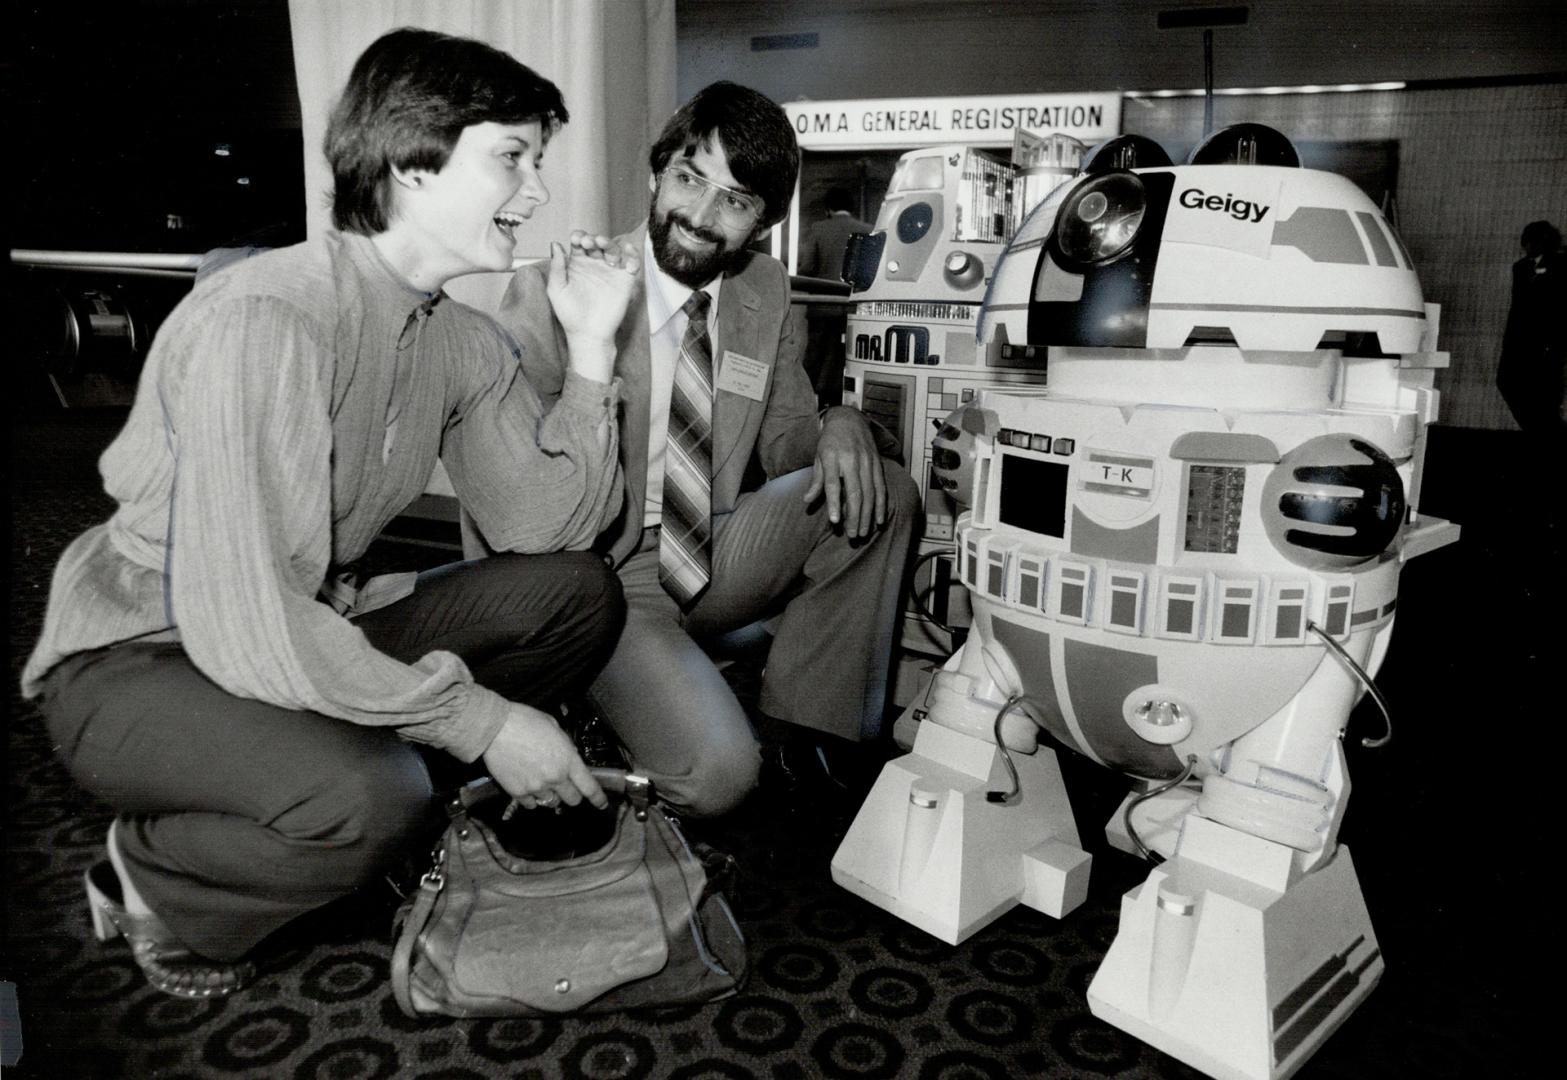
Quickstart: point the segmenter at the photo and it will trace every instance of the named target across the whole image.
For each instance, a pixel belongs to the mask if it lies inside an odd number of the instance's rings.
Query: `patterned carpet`
[[[407,1021],[386,986],[395,895],[383,889],[325,910],[268,954],[255,987],[231,999],[193,1004],[149,990],[122,945],[92,942],[80,875],[100,854],[108,809],[77,790],[54,760],[37,713],[12,692],[7,737],[2,978],[17,983],[25,1048],[12,1077],[472,1078],[829,1078],[1194,1077],[1196,1072],[1090,1016],[1085,989],[1116,931],[1119,896],[1146,873],[1141,863],[1105,848],[1097,832],[1121,793],[1119,780],[1079,761],[1065,763],[1083,834],[1096,859],[1088,903],[1062,922],[1019,908],[957,948],[942,944],[831,884],[827,865],[848,819],[759,797],[702,835],[740,858],[741,878],[731,897],[749,941],[754,975],[743,995],[703,1007],[561,1021]],[[1520,972],[1539,965],[1517,963],[1545,947],[1542,851],[1529,842],[1546,808],[1543,782],[1516,769],[1514,738],[1560,718],[1533,711],[1531,693],[1562,660],[1546,616],[1559,610],[1560,593],[1531,575],[1561,563],[1560,515],[1542,513],[1506,436],[1438,430],[1433,436],[1426,510],[1464,522],[1464,544],[1412,563],[1405,574],[1396,642],[1379,681],[1393,703],[1397,739],[1377,753],[1347,739],[1355,788],[1343,836],[1353,849],[1389,971],[1367,1002],[1298,1075],[1306,1078],[1531,1076],[1526,1048],[1540,1041]],[[40,626],[48,575],[64,542],[108,511],[93,462],[121,420],[114,412],[37,412],[13,419],[10,472],[12,531],[10,621],[13,680]],[[1368,705],[1351,722],[1351,735],[1373,731],[1379,722]],[[382,555],[427,561],[428,549]],[[1479,484],[1477,462],[1497,463]]]

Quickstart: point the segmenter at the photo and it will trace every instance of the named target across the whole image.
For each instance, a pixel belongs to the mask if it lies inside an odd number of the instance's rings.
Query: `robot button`
[[[912,807],[923,809],[935,809],[939,804],[940,789],[935,785],[922,778],[914,781],[911,785],[908,798]]]
[[[1182,741],[1191,734],[1194,724],[1194,714],[1189,705],[1164,694],[1163,687],[1148,686],[1128,696],[1123,706],[1125,720],[1139,738],[1154,744],[1169,746]]]
[[[1168,727],[1181,723],[1183,719],[1182,711],[1179,705],[1168,701],[1149,701],[1137,710],[1139,719],[1156,727]]]

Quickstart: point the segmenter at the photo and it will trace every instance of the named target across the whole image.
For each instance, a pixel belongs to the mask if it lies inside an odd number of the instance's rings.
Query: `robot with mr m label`
[[[1046,385],[983,388],[942,423],[932,448],[932,476],[964,508],[954,525],[957,571],[972,606],[971,634],[918,698],[912,752],[886,765],[831,862],[834,881],[950,944],[967,938],[1020,902],[1060,918],[1084,901],[1089,870],[1052,746],[1065,746],[1133,779],[1133,789],[1106,829],[1110,844],[1155,862],[1146,880],[1123,897],[1118,932],[1087,992],[1093,1014],[1215,1077],[1276,1080],[1294,1073],[1372,990],[1385,966],[1347,847],[1336,841],[1351,790],[1341,743],[1352,707],[1368,692],[1387,711],[1372,679],[1388,649],[1403,561],[1457,540],[1457,526],[1417,513],[1426,426],[1436,417],[1436,321],[1404,246],[1375,203],[1343,176],[1302,168],[1288,139],[1258,124],[1219,130],[1176,166],[1153,141],[1124,135],[1089,153],[1077,178],[1056,188],[1016,230],[989,279],[976,324],[976,354],[1045,353]]]

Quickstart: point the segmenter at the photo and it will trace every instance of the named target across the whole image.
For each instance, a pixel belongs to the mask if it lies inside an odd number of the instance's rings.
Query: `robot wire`
[[[918,556],[910,573],[909,582],[910,597],[919,616],[944,632],[955,637],[960,633],[959,629],[948,625],[933,614],[925,604],[923,594],[916,586],[915,582],[919,568],[927,561],[945,555],[952,555],[956,552],[950,548],[937,548]],[[935,576],[933,572],[931,586],[925,592],[930,593],[936,590]]]
[[[993,726],[994,740],[1010,778],[1010,790],[1005,792],[992,790],[986,793],[986,800],[992,803],[1009,804],[1019,796],[1021,787],[1019,775],[1011,757],[1010,749],[1006,746],[1002,738],[1001,727],[1006,715],[1023,702],[1027,696],[1023,694],[1013,694],[997,712]]]
[[[1373,699],[1382,713],[1385,724],[1384,734],[1378,738],[1362,737],[1361,744],[1368,748],[1380,748],[1388,743],[1392,736],[1392,727],[1390,711],[1386,699],[1365,671],[1344,648],[1314,622],[1307,621],[1307,629],[1316,634],[1336,657],[1349,668]]]
[[[1140,853],[1146,859],[1162,861],[1162,856],[1148,848],[1141,839],[1132,821],[1132,813],[1138,805],[1186,782],[1190,777],[1198,761],[1197,756],[1189,753],[1183,771],[1176,777],[1129,800],[1123,813],[1123,823],[1129,837]]]

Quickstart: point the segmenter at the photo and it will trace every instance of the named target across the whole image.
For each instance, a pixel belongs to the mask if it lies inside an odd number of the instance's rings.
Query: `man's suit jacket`
[[[733,510],[754,452],[769,480],[813,464],[820,430],[816,397],[799,359],[806,339],[803,317],[790,307],[788,275],[781,263],[755,252],[723,280],[715,325],[714,379],[721,374],[723,352],[733,352],[769,366],[760,402],[725,390],[716,390],[713,421],[713,510],[716,515]],[[645,290],[646,267],[616,338],[615,374],[622,380],[620,443],[626,501],[616,522],[600,536],[596,549],[608,552],[617,566],[636,549],[642,528],[646,485],[650,400],[650,345]],[[547,262],[519,269],[503,298],[498,319],[521,343],[523,371],[548,408],[560,394],[568,357],[564,334],[549,305],[546,290]],[[617,239],[642,253],[646,226]]]
[[[850,237],[854,233],[871,233],[875,227],[850,215],[834,214],[811,224],[801,248],[798,271],[803,275],[841,281],[845,251]]]

